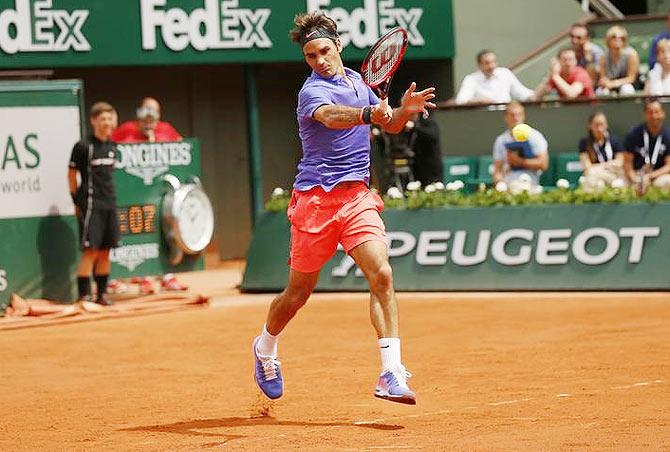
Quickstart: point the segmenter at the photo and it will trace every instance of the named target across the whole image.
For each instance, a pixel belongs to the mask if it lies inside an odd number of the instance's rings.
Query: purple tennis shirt
[[[346,181],[362,181],[369,185],[370,147],[370,129],[368,125],[355,126],[347,129],[330,129],[313,118],[313,113],[322,105],[338,105],[356,107],[375,105],[380,102],[377,96],[363,81],[359,73],[345,67],[346,75],[353,85],[340,75],[336,75],[330,78],[324,78],[313,71],[311,75],[305,82],[298,95],[297,117],[299,128],[299,134],[302,144],[302,157],[298,167],[298,172],[293,186],[296,190],[304,191],[320,185],[326,192],[331,191],[338,183]]]

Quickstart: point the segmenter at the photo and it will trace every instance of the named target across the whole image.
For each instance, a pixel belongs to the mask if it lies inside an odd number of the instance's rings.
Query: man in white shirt
[[[517,142],[510,132],[514,126],[525,122],[525,109],[519,102],[513,101],[508,105],[503,117],[508,128],[496,138],[493,147],[494,169],[493,180],[496,185],[502,181],[511,189],[517,181],[525,180],[532,186],[539,184],[539,178],[542,172],[548,168],[548,144],[542,133],[533,128],[526,142]]]
[[[534,92],[522,84],[510,70],[504,67],[498,67],[496,54],[490,50],[482,50],[477,55],[477,62],[479,70],[466,76],[461,83],[461,87],[454,102],[459,105],[477,103],[485,104],[498,103],[507,103],[514,99],[521,101],[533,100]]]

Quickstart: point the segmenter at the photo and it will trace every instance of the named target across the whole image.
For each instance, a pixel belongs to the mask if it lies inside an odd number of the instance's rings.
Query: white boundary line
[[[452,409],[407,415],[392,416],[384,418],[380,418],[369,420],[364,420],[354,421],[352,425],[365,425],[388,422],[403,419],[408,419],[435,416],[453,413],[466,410],[474,410],[489,407],[494,407],[519,403],[534,400],[534,398],[524,398],[495,402],[491,402],[478,406],[470,406],[459,409]],[[610,390],[631,389],[644,387],[648,386],[664,384],[665,380],[656,380],[639,382],[628,385],[610,387]],[[555,398],[577,398],[579,395],[564,393],[555,394]],[[521,420],[537,420],[541,418],[510,418]],[[594,390],[592,391],[587,391],[587,393],[599,392],[601,390]]]

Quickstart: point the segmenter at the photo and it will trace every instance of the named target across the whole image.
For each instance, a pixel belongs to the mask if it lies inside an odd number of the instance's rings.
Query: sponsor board
[[[52,0],[0,0],[0,56],[0,67],[44,67],[213,63],[220,62],[268,62],[301,61],[303,56],[287,36],[294,15],[308,11],[323,11],[337,22],[346,58],[361,59],[369,47],[387,31],[397,26],[407,28],[409,45],[413,49],[405,58],[448,58],[454,55],[451,0],[304,0],[284,3],[244,0],[141,0],[134,5],[116,2],[90,2],[83,0],[56,2]]]
[[[387,233],[389,245],[389,259],[406,256],[411,254],[418,268],[426,266],[449,266],[468,267],[482,264],[489,260],[504,266],[515,266],[533,263],[541,266],[568,265],[573,260],[585,265],[596,266],[617,258],[622,249],[622,241],[629,241],[625,258],[628,264],[638,264],[642,261],[644,248],[646,241],[659,236],[661,231],[659,226],[651,227],[628,227],[615,230],[605,227],[588,228],[574,234],[571,228],[534,231],[530,229],[518,228],[505,230],[493,237],[491,230],[485,229],[475,233],[463,230],[451,231],[447,230],[421,231],[416,235],[410,232],[392,231]],[[330,270],[333,277],[346,277],[355,265],[354,259],[345,254],[337,265]],[[592,241],[601,241],[603,246],[596,250],[586,246]],[[474,242],[474,249],[467,253],[466,243]],[[359,277],[364,276],[358,268],[354,274]]]
[[[670,251],[670,237],[667,230],[667,219],[670,215],[670,203],[656,204],[606,205],[561,205],[473,208],[426,209],[412,211],[386,210],[383,215],[387,228],[390,262],[393,268],[395,287],[399,290],[621,290],[670,289],[670,283],[664,264]],[[257,223],[247,257],[247,265],[242,285],[245,290],[282,290],[288,278],[287,260],[290,228],[284,212],[264,214]],[[353,260],[341,250],[322,268],[317,290],[365,290],[367,286],[365,279]]]
[[[397,5],[395,0],[363,0],[360,6],[347,9],[335,5],[343,3],[330,0],[307,0],[307,11],[322,11],[336,21],[343,47],[347,47],[350,44],[359,49],[370,47],[375,44],[379,38],[392,29],[399,26],[406,29],[408,33],[408,44],[412,46],[423,46],[425,41],[420,29],[420,22],[424,14],[424,7],[418,7],[405,8]]]
[[[74,213],[66,175],[72,147],[79,139],[80,118],[78,107],[0,107],[0,197],[0,219],[56,215],[70,215]]]
[[[142,179],[143,183],[148,186],[153,184],[156,177],[166,174],[171,167],[179,166],[183,167],[190,166],[192,159],[192,144],[189,142],[164,143],[144,143],[122,144],[117,144],[117,159],[116,168],[121,170],[128,174]]]
[[[158,259],[160,255],[158,243],[146,243],[144,244],[128,245],[115,248],[110,251],[110,258],[111,262],[116,263],[126,268],[132,272],[146,261]]]
[[[0,292],[4,292],[7,288],[8,287],[7,272],[6,270],[0,268]]]
[[[166,47],[173,51],[178,52],[190,46],[198,51],[230,49],[268,48],[272,47],[272,42],[264,29],[271,14],[271,8],[261,8],[253,9],[240,7],[238,0],[204,0],[203,7],[196,8],[189,12],[179,7],[166,8],[167,0],[140,0],[141,16],[142,48],[146,50],[157,49],[157,35],[161,39]]]
[[[87,52],[91,50],[91,46],[81,30],[90,13],[88,9],[74,9],[70,11],[55,8],[51,0],[15,0],[14,7],[5,8],[0,14],[0,49],[5,53],[10,55],[23,52],[64,52],[71,49],[77,52]]]

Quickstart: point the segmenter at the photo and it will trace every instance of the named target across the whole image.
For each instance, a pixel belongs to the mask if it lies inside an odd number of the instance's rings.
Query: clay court
[[[271,294],[243,295],[231,287],[238,273],[220,270],[183,276],[213,298],[210,306],[179,312],[2,331],[2,389],[0,450],[338,450],[670,450],[670,296],[666,293],[578,293],[472,294],[444,293],[400,294],[404,361],[415,376],[409,381],[420,397],[416,406],[397,405],[372,397],[379,361],[374,334],[368,320],[367,297],[361,293],[317,294],[286,331],[279,345],[286,384],[285,396],[273,404],[261,398],[253,382],[250,342],[263,322]]]

